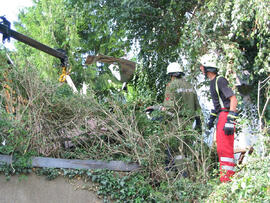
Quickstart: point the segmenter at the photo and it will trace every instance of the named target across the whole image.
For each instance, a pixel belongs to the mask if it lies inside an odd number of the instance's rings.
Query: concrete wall
[[[34,174],[24,176],[13,176],[8,182],[5,176],[1,175],[0,178],[0,203],[98,203],[103,201],[97,197],[96,193],[89,191],[80,189],[85,184],[81,181],[77,181],[72,184],[66,179],[62,177],[59,177],[54,180],[49,181],[43,176],[38,176]]]

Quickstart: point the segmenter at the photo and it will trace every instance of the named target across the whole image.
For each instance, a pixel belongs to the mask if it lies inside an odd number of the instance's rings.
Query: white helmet
[[[175,62],[171,63],[170,63],[167,68],[167,74],[171,73],[184,72],[183,69],[183,68],[179,63]]]
[[[201,57],[199,61],[204,67],[210,67],[218,69],[217,62],[217,56],[215,54],[211,53],[212,54],[206,54]]]

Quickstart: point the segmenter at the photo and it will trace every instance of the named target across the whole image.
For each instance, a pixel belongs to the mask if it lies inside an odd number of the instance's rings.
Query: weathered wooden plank
[[[109,161],[109,162],[97,160],[88,160],[68,159],[50,158],[40,157],[32,157],[32,167],[56,168],[60,168],[79,169],[106,169],[116,171],[127,171],[125,172],[137,170],[139,169],[139,165],[135,163],[132,163],[128,164],[121,161]],[[10,156],[4,155],[0,155],[0,165],[4,163],[11,164],[12,162],[12,157]]]
[[[0,165],[7,164],[11,164],[12,162],[12,156],[4,155],[0,155]]]

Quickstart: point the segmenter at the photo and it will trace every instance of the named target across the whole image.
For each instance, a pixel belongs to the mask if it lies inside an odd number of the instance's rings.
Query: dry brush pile
[[[102,102],[98,100],[94,92],[91,89],[86,96],[73,93],[66,84],[49,81],[41,78],[38,71],[31,67],[30,65],[24,68],[18,68],[14,66],[5,64],[2,59],[1,71],[6,73],[6,77],[1,78],[1,142],[5,141],[5,146],[10,146],[10,150],[6,150],[6,154],[17,153],[22,154],[29,153],[40,156],[45,156],[63,158],[117,160],[122,160],[136,162],[149,171],[151,176],[155,179],[159,179],[162,177],[167,177],[164,168],[164,163],[167,158],[168,146],[175,142],[177,147],[170,151],[171,155],[183,154],[188,157],[186,162],[188,166],[190,175],[200,171],[202,176],[206,178],[208,170],[213,167],[209,165],[209,161],[211,151],[203,142],[201,135],[197,132],[189,128],[185,125],[185,121],[178,120],[172,124],[168,122],[154,122],[146,118],[144,111],[145,106],[135,101],[131,104],[118,102],[112,98],[106,98]],[[13,112],[6,113],[8,104],[13,106]],[[9,99],[6,95],[7,90],[10,95]],[[8,85],[9,89],[5,88],[4,85]]]

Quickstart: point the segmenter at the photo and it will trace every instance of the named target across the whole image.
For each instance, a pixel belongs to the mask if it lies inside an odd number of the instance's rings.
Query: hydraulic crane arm
[[[72,87],[73,91],[76,92],[77,90],[71,79],[69,75],[70,70],[67,70],[68,60],[68,58],[64,50],[60,49],[54,49],[35,40],[11,29],[10,28],[10,23],[6,18],[2,16],[2,18],[0,15],[0,33],[2,33],[3,37],[3,44],[6,40],[10,41],[10,37],[11,37],[32,47],[39,50],[44,52],[61,60],[62,72],[58,81],[63,82],[67,81],[68,85]],[[11,102],[11,105],[7,106],[6,105],[7,112],[15,112],[14,107]],[[6,95],[7,101],[10,101],[10,95],[8,90],[6,90]]]
[[[60,59],[63,67],[66,67],[68,60],[68,58],[64,50],[59,51],[61,50],[54,49],[35,40],[29,37],[10,29],[10,23],[6,18],[2,16],[0,19],[2,19],[2,22],[0,22],[0,33],[4,34],[3,35],[3,43],[6,39],[9,41],[11,37],[17,40],[35,48],[48,54],[55,57]]]

